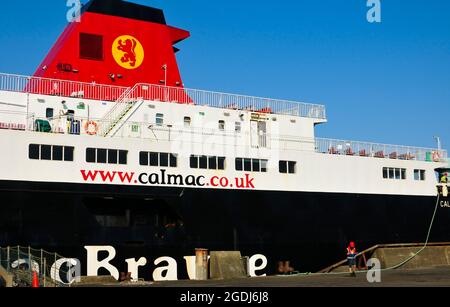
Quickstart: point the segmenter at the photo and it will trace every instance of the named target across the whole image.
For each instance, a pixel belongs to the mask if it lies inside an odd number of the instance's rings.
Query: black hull
[[[183,256],[193,255],[194,249],[200,247],[212,250],[240,250],[243,255],[264,254],[269,258],[268,274],[274,273],[278,260],[289,260],[298,271],[316,271],[345,258],[345,249],[349,241],[356,241],[360,250],[377,244],[424,242],[436,204],[436,197],[343,194],[317,193],[157,188],[150,187],[134,188],[119,186],[44,184],[19,182],[1,182],[0,187],[0,246],[18,245],[42,248],[85,261],[86,253],[83,247],[87,245],[113,245],[118,253],[115,263],[119,270],[126,271],[124,259],[145,256],[151,264],[158,256],[170,256],[176,258],[181,265]],[[431,237],[432,242],[450,241],[450,209],[439,206]],[[180,271],[180,277],[186,277],[186,272]]]

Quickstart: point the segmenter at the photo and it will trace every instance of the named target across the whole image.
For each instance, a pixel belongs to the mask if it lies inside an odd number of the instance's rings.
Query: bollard
[[[206,249],[196,249],[196,280],[208,280],[208,250]]]
[[[249,266],[249,262],[250,258],[246,256],[247,257],[242,257],[241,259],[243,268],[244,268],[245,273],[247,277],[250,277]]]

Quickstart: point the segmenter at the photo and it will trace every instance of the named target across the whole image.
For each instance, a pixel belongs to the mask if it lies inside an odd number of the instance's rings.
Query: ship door
[[[253,148],[266,148],[267,146],[267,122],[265,121],[251,121],[251,144]]]
[[[251,121],[251,144],[252,148],[258,148],[259,143],[258,138],[258,121]]]

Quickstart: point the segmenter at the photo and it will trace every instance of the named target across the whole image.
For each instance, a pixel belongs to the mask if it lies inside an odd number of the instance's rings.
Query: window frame
[[[192,122],[192,121],[191,117],[185,116],[184,119],[184,127],[187,128],[191,128]]]
[[[104,37],[105,36],[96,34],[82,32],[80,33],[79,34],[79,42],[78,46],[79,50],[78,57],[79,55],[79,59],[97,61],[104,61],[105,59],[105,54]],[[88,48],[93,45],[94,41],[96,41],[93,39],[97,39],[99,40],[94,43],[98,43],[99,45],[95,47],[100,47],[99,53],[101,53],[101,57],[92,56],[92,54],[88,55],[87,55],[86,51],[84,54],[83,46],[88,45],[87,49]],[[83,39],[88,39],[89,37],[89,41],[83,41]]]
[[[29,144],[28,149],[28,156],[30,160],[40,160],[40,145],[38,144]]]
[[[57,145],[53,145],[52,148],[52,160],[55,161],[64,161],[64,146]]]
[[[420,169],[414,169],[414,180],[417,181],[426,181],[426,170]]]
[[[58,145],[36,144],[29,144],[28,149],[28,158],[31,160],[45,161],[66,162],[74,162],[74,153],[75,147],[70,146]]]
[[[219,130],[220,131],[225,131],[226,129],[226,121],[224,120],[219,120],[218,124]]]
[[[162,113],[156,113],[155,118],[155,125],[160,127],[164,126],[164,114]]]

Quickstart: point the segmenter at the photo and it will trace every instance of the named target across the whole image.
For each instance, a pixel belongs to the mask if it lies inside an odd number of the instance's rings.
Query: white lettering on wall
[[[146,258],[142,257],[140,259],[136,261],[134,258],[128,259],[126,261],[128,265],[128,272],[132,273],[131,274],[131,278],[136,280],[139,279],[139,267],[145,266],[147,263],[147,262]]]
[[[50,273],[51,278],[56,281],[64,284],[69,285],[75,282],[80,282],[81,276],[81,262],[77,259],[73,259],[63,258],[58,260],[51,266]],[[66,264],[68,269],[63,271],[66,276],[66,280],[62,280],[60,275],[61,271],[61,267]]]
[[[249,274],[251,277],[266,276],[266,274],[258,275],[257,272],[258,271],[264,270],[267,266],[268,262],[267,258],[264,255],[259,254],[252,256],[249,260]],[[262,262],[258,265],[257,266],[257,262]]]
[[[174,281],[178,280],[178,266],[176,260],[170,257],[162,257],[155,260],[154,264],[157,266],[163,262],[167,262],[168,265],[164,267],[160,267],[155,269],[153,273],[153,277],[154,281]]]
[[[119,272],[116,267],[108,263],[115,258],[116,254],[116,250],[111,246],[84,246],[87,251],[87,276],[98,276],[98,271],[101,267],[105,269],[117,280],[119,280]],[[108,256],[102,260],[98,260],[98,254],[102,251],[108,252]]]

